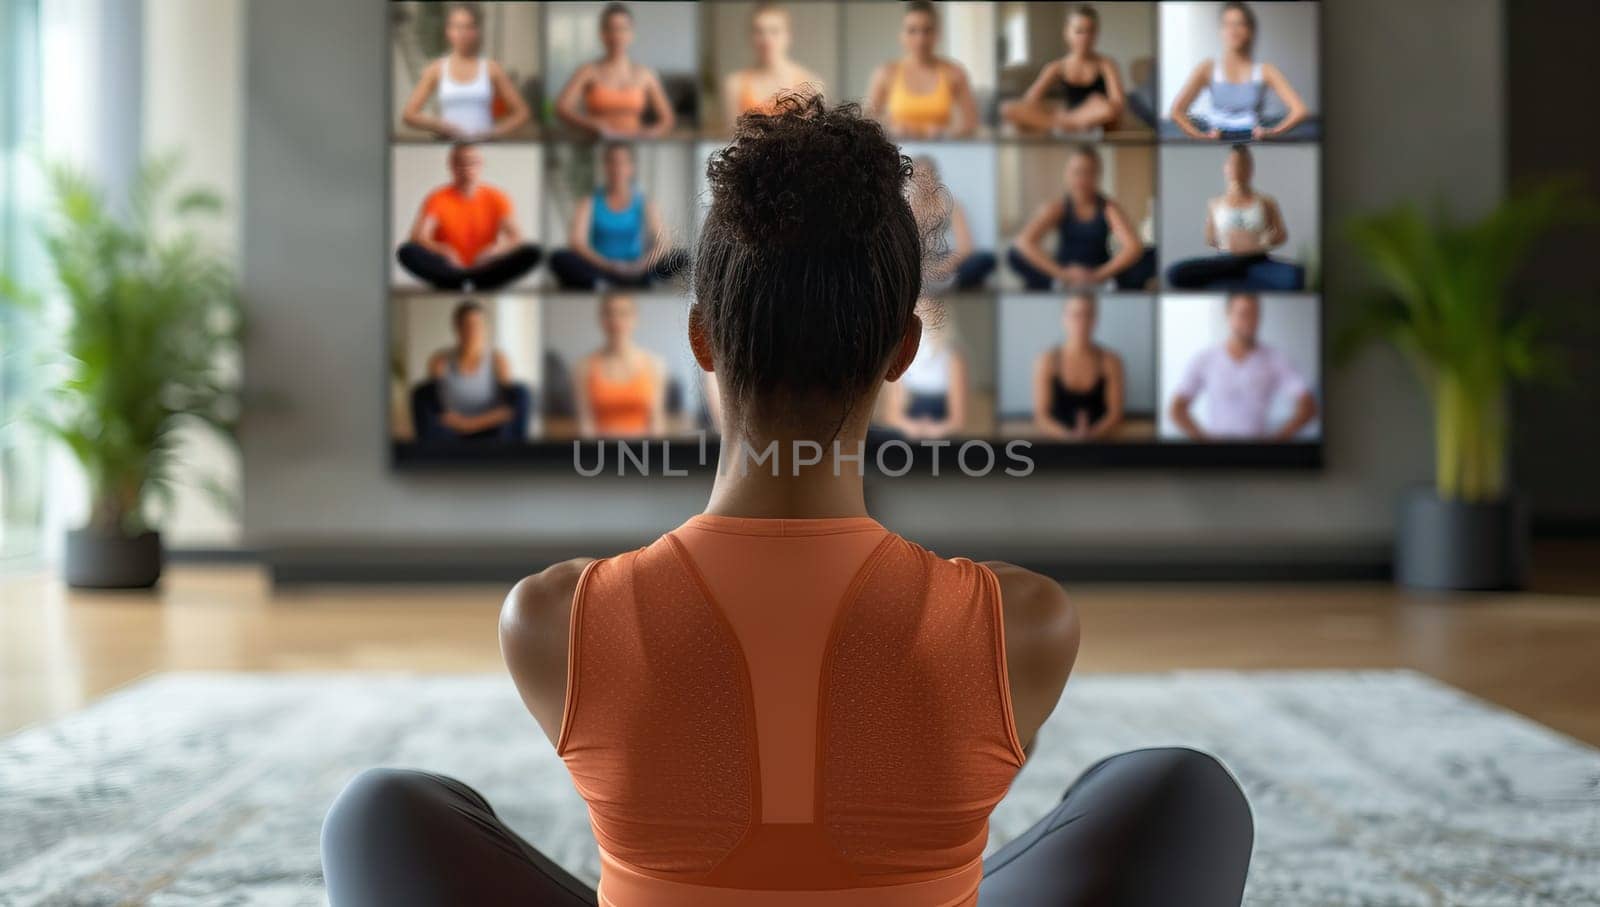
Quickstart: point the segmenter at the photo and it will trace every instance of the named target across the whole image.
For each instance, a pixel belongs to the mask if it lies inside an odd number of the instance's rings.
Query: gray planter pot
[[[159,533],[147,532],[134,536],[81,529],[67,532],[64,572],[65,581],[70,587],[96,589],[141,589],[153,587],[161,575],[163,555]]]
[[[1431,488],[1418,488],[1407,494],[1402,502],[1395,551],[1396,581],[1408,587],[1442,590],[1505,590],[1522,588],[1526,578],[1528,561],[1528,519],[1524,503],[1515,496],[1500,502],[1474,503],[1440,499]]]

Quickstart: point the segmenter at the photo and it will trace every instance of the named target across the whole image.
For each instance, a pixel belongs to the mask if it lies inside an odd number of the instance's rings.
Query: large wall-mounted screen
[[[389,3],[391,89],[387,280],[389,431],[397,463],[571,460],[574,443],[609,438],[715,440],[720,416],[714,384],[692,361],[686,336],[689,266],[705,204],[705,168],[745,111],[762,109],[784,91],[820,91],[831,102],[855,101],[882,123],[918,169],[944,181],[954,202],[928,306],[940,309],[909,372],[881,395],[873,438],[1026,440],[1044,465],[1314,465],[1321,460],[1323,393],[1320,8],[1317,2],[786,2],[403,2]]]

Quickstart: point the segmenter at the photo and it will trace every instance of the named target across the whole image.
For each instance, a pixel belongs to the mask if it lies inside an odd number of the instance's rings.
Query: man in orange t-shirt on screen
[[[455,144],[448,157],[452,182],[431,192],[422,203],[407,240],[397,251],[398,262],[409,272],[434,288],[488,290],[499,288],[519,279],[537,265],[541,254],[539,247],[524,241],[513,217],[513,204],[503,191],[480,182],[483,160],[481,152],[471,144]]]

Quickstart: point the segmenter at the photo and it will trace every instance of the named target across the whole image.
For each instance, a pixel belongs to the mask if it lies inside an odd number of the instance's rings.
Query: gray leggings
[[[979,907],[1169,907],[1236,907],[1242,898],[1253,841],[1253,824],[1248,802],[1232,776],[1211,756],[1185,748],[1160,748],[1121,753],[1096,763],[1073,784],[1053,811],[986,860]],[[596,905],[594,890],[544,856],[504,825],[481,796],[459,781],[425,772],[372,768],[358,775],[335,800],[322,829],[322,861],[329,899],[333,907],[433,907],[437,905]]]

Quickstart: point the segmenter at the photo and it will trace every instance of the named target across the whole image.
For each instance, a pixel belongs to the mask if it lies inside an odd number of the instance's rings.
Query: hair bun
[[[911,163],[887,139],[880,124],[861,116],[858,104],[829,108],[818,94],[791,92],[778,96],[770,114],[750,112],[740,117],[733,141],[711,157],[707,170],[714,210],[748,243],[781,243],[789,241],[825,242],[832,238],[861,234],[886,218],[893,206],[903,206],[902,186],[911,173]]]

